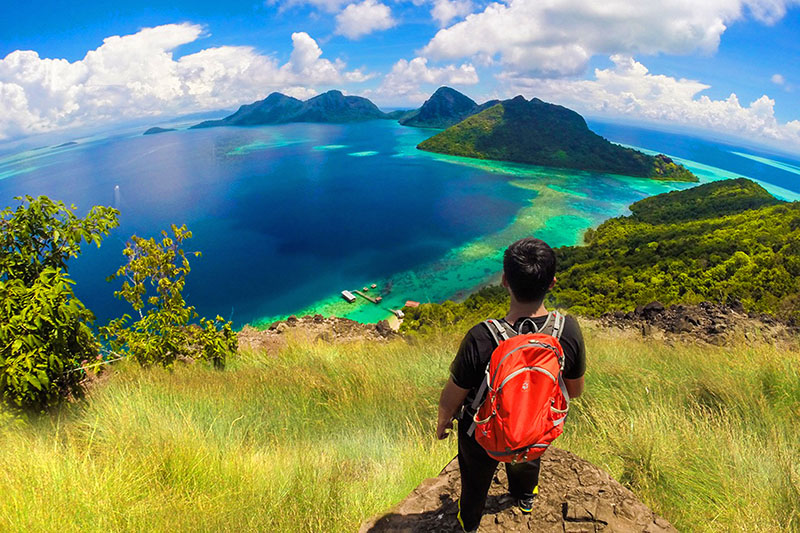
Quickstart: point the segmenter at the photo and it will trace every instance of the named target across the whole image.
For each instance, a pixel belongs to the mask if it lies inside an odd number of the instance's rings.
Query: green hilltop
[[[516,162],[563,168],[597,171],[662,180],[681,181],[699,181],[690,171],[663,155],[652,156],[614,144],[591,131],[583,118],[577,113],[564,107],[547,103],[535,98],[529,101],[518,96],[499,103],[472,116],[419,144],[417,148],[428,151],[466,157]]]

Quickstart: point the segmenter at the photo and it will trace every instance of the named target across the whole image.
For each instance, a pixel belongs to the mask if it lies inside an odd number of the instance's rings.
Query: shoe
[[[538,484],[533,490],[533,496],[526,498],[521,498],[517,499],[517,505],[523,514],[529,514],[532,512],[534,500],[538,493]]]

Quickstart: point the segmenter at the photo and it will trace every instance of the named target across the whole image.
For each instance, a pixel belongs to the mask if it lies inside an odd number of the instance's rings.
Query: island
[[[492,100],[480,105],[462,93],[449,87],[443,86],[436,90],[432,96],[418,109],[407,113],[397,121],[401,124],[407,126],[444,129],[454,125],[469,117],[497,104],[500,100]]]
[[[175,129],[174,128],[170,128],[152,127],[147,130],[142,134],[145,135],[150,135],[162,133],[171,131],[175,131]]]
[[[345,96],[341,91],[332,90],[304,101],[280,93],[274,92],[263,100],[242,106],[234,113],[222,119],[205,121],[189,128],[193,129],[224,126],[244,126],[281,124],[296,122],[338,123],[356,122],[370,120],[395,118],[406,112],[383,113],[376,105],[366,98],[355,96]]]
[[[583,117],[573,110],[534,98],[529,101],[522,96],[500,102],[467,118],[419,144],[418,149],[439,153],[474,158],[523,163],[545,166],[602,172],[661,180],[695,182],[699,179],[683,166],[664,155],[651,156],[610,142],[590,130]]]

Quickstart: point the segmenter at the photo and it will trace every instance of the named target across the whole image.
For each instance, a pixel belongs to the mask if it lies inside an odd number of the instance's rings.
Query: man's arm
[[[574,379],[563,379],[570,399],[576,398],[580,396],[584,389],[584,378],[582,375],[580,378]]]
[[[456,385],[451,376],[442,391],[439,402],[438,420],[436,434],[438,439],[443,439],[448,436],[447,429],[453,429],[452,420],[463,403],[470,390],[462,388]]]

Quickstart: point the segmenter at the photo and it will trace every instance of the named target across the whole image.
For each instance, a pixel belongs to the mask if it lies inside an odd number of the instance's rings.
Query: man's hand
[[[447,430],[453,428],[453,418],[460,408],[470,389],[464,389],[456,385],[451,377],[445,386],[441,394],[439,403],[438,418],[436,434],[438,439],[445,439],[448,435]]]
[[[449,436],[448,429],[453,429],[453,420],[451,419],[448,421],[439,420],[437,427],[436,435],[439,440],[443,440]]]

